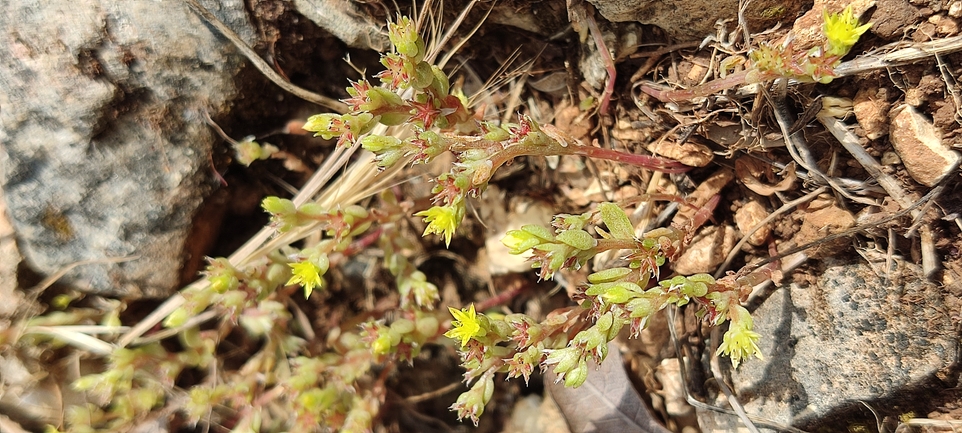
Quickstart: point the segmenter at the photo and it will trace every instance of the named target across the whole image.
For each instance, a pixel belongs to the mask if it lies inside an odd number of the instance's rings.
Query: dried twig
[[[923,59],[939,55],[948,54],[962,49],[962,36],[957,36],[921,43],[912,44],[908,47],[882,54],[867,54],[846,62],[841,63],[834,71],[836,76],[843,77],[873,70],[908,64]],[[897,43],[881,47],[879,51],[894,49],[902,43]]]

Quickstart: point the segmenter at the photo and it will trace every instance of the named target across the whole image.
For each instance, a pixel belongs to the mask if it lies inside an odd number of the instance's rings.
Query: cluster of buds
[[[369,344],[376,359],[384,360],[387,355],[402,361],[412,362],[419,353],[425,343],[432,340],[438,336],[439,326],[438,318],[434,315],[417,312],[404,312],[412,318],[400,318],[395,320],[389,325],[385,325],[383,321],[369,322],[362,325],[362,339]]]
[[[775,45],[764,43],[749,53],[752,63],[750,68],[685,90],[662,91],[647,85],[641,85],[642,91],[664,102],[689,100],[693,98],[707,96],[746,83],[758,83],[779,78],[789,78],[804,82],[830,83],[835,77],[835,69],[864,33],[871,27],[871,22],[861,26],[850,5],[838,14],[823,10],[823,41],[820,45],[807,49],[800,49],[794,45],[791,36],[782,45]]]
[[[554,221],[554,231],[544,227],[526,226],[519,230],[509,231],[502,241],[514,254],[532,251],[535,266],[545,278],[562,269],[578,267],[602,251],[622,250],[629,265],[599,271],[588,276],[588,283],[575,298],[581,306],[555,311],[540,323],[520,314],[503,316],[478,313],[472,305],[466,309],[450,311],[454,318],[451,329],[445,335],[459,342],[466,381],[479,380],[452,408],[458,411],[459,417],[476,420],[486,402],[487,386],[482,382],[497,372],[527,379],[535,367],[550,368],[567,387],[579,387],[589,375],[589,360],[600,364],[607,355],[608,345],[626,325],[632,337],[638,336],[654,314],[671,305],[682,306],[693,302],[698,308],[697,314],[713,325],[732,322],[717,353],[729,356],[736,367],[744,359],[760,355],[751,317],[739,304],[750,292],[755,277],[731,275],[717,280],[709,275],[677,276],[659,281],[659,267],[678,256],[691,238],[684,231],[675,227],[655,229],[638,239],[624,210],[613,203],[603,203],[596,211],[578,215],[558,215]],[[595,226],[599,238],[592,237],[585,228],[599,220],[608,230]]]
[[[834,71],[844,56],[851,50],[862,34],[870,28],[871,24],[860,25],[852,10],[850,5],[839,14],[823,11],[823,32],[825,39],[822,45],[800,51],[795,48],[790,39],[780,46],[763,44],[749,54],[754,67],[747,77],[747,82],[757,82],[776,77],[785,77],[803,81],[812,81],[825,84],[831,82],[835,76]]]
[[[381,62],[387,68],[377,75],[384,86],[374,86],[365,78],[353,83],[347,90],[351,97],[343,100],[352,111],[344,114],[318,114],[309,118],[303,128],[325,139],[338,138],[338,144],[352,144],[378,124],[392,126],[408,123],[423,132],[433,127],[452,128],[471,119],[463,97],[451,93],[449,80],[441,69],[425,60],[426,50],[423,38],[417,33],[416,24],[406,17],[400,17],[397,22],[389,24],[389,37],[393,46],[393,51],[383,56]],[[363,141],[364,146],[379,154],[379,164],[383,167],[391,165],[407,152],[400,140],[384,136]],[[411,89],[403,99],[398,93]]]

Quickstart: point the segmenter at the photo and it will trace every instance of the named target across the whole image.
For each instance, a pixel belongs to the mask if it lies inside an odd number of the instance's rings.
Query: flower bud
[[[566,374],[564,379],[565,387],[576,388],[581,386],[587,378],[588,370],[586,361],[583,359],[579,362],[578,366]]]
[[[616,281],[626,277],[634,271],[629,268],[620,267],[618,268],[610,268],[591,274],[587,277],[589,282],[595,284]]]
[[[555,374],[564,374],[576,367],[581,357],[581,349],[574,347],[567,347],[551,352],[548,356],[544,364],[548,365],[557,364],[554,370],[553,370]]]

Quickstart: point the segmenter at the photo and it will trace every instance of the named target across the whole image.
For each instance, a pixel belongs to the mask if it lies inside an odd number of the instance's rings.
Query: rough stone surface
[[[893,110],[890,137],[893,146],[903,162],[908,172],[917,182],[930,187],[934,186],[951,173],[956,172],[960,162],[960,157],[959,153],[951,149],[942,142],[942,134],[929,120],[912,106],[904,105]]]
[[[613,22],[622,22],[633,21],[658,26],[677,41],[698,41],[717,33],[716,22],[729,20],[729,24],[736,21],[739,4],[739,0],[668,0],[664,1],[612,0],[589,0],[606,19]],[[751,30],[760,31],[769,28],[779,22],[788,23],[795,19],[805,2],[788,3],[776,0],[755,0],[746,5],[745,17]],[[728,31],[734,26],[730,25]]]
[[[0,299],[4,300],[0,304],[0,330],[8,329],[11,323],[9,319],[17,312],[23,296],[17,289],[17,268],[22,259],[15,241],[15,232],[6,215],[6,206],[2,191],[0,189]]]
[[[927,388],[958,361],[958,349],[951,319],[937,286],[922,279],[916,266],[903,264],[886,279],[866,264],[826,261],[824,272],[813,285],[803,286],[795,283],[774,293],[754,313],[755,329],[762,337],[759,344],[765,360],[751,359],[731,373],[736,392],[749,414],[762,416],[776,422],[804,428],[817,427],[807,424],[821,417],[860,406],[862,401],[871,404],[884,400],[878,407],[891,407],[901,399],[913,399],[913,393],[935,392]]]
[[[590,0],[604,17],[610,21],[615,22],[636,21],[657,26],[664,30],[670,35],[680,41],[695,41],[716,33],[714,23],[720,19],[729,19],[737,16],[738,0],[705,1],[701,0],[677,0],[655,1],[617,0]]]
[[[745,236],[749,231],[759,224],[770,215],[765,206],[757,199],[752,198],[735,212],[734,219],[741,236]],[[758,246],[763,245],[771,233],[771,229],[770,225],[765,225],[760,228],[750,236],[748,242],[753,245]]]
[[[23,0],[7,2],[0,24],[0,127],[0,180],[23,254],[31,268],[47,275],[77,261],[133,256],[140,259],[115,265],[97,264],[81,266],[67,274],[65,280],[84,291],[133,297],[163,297],[176,287],[192,216],[212,183],[208,159],[214,136],[203,120],[204,109],[214,116],[224,111],[236,91],[233,79],[243,59],[229,42],[218,35],[181,2],[85,0],[55,0],[40,2]],[[247,19],[243,1],[205,1],[213,13],[252,43],[254,33]]]
[[[859,124],[864,130],[865,137],[872,141],[888,134],[889,130],[888,124],[889,122],[888,115],[891,105],[887,100],[887,88],[867,87],[862,87],[857,93],[853,101],[853,112]]]
[[[728,224],[719,226],[710,226],[702,228],[685,250],[671,265],[677,274],[688,275],[713,272],[725,259],[727,252],[733,248],[736,242],[736,229]]]
[[[829,235],[844,231],[854,226],[856,222],[854,215],[847,210],[843,209],[833,203],[828,206],[818,209],[810,209],[800,214],[802,224],[794,239],[797,244],[802,245],[820,240]],[[839,239],[832,242],[827,242],[816,245],[806,251],[807,257],[817,258],[835,255],[838,251],[847,247],[849,241],[845,239]]]
[[[377,51],[384,51],[390,48],[390,43],[383,23],[377,23],[367,20],[369,15],[358,10],[358,2],[339,0],[294,0],[293,3],[296,10],[316,24],[352,47],[373,49]]]

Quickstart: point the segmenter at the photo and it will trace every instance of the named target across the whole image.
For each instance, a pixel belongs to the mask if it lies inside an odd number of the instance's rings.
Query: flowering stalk
[[[509,378],[522,377],[527,381],[534,368],[551,369],[567,387],[577,387],[584,383],[588,375],[588,361],[602,362],[607,354],[608,344],[628,325],[631,337],[637,337],[654,314],[670,305],[683,306],[692,303],[698,308],[697,314],[715,327],[731,320],[731,325],[718,352],[731,357],[734,367],[750,356],[760,356],[751,316],[739,304],[746,299],[754,283],[766,276],[765,271],[747,276],[731,275],[717,280],[706,274],[679,276],[659,281],[659,270],[662,265],[677,258],[691,240],[691,234],[706,218],[698,218],[684,228],[672,227],[655,229],[637,238],[624,210],[612,203],[602,203],[596,211],[578,215],[558,215],[553,222],[554,229],[530,225],[508,232],[502,241],[512,254],[532,253],[533,267],[540,268],[541,278],[549,278],[560,269],[581,267],[594,255],[604,251],[623,250],[627,266],[602,270],[588,275],[588,283],[574,298],[581,306],[553,311],[540,323],[520,314],[488,315],[476,312],[474,304],[463,310],[451,309],[452,327],[445,335],[459,342],[466,381],[483,380],[495,373],[507,373]],[[476,389],[483,386],[478,382],[452,406],[461,418],[470,418],[476,422],[486,402]],[[599,238],[590,235],[586,228],[599,222],[608,229],[595,228]]]
[[[827,85],[835,76],[834,69],[857,42],[860,36],[871,27],[871,23],[860,25],[850,5],[839,14],[823,11],[823,34],[825,38],[822,45],[806,50],[799,50],[795,48],[790,37],[782,46],[763,44],[749,54],[753,66],[743,71],[684,90],[663,91],[647,85],[641,85],[641,90],[663,102],[678,102],[706,96],[747,83],[758,83],[778,78],[789,78],[804,82],[818,82]]]

